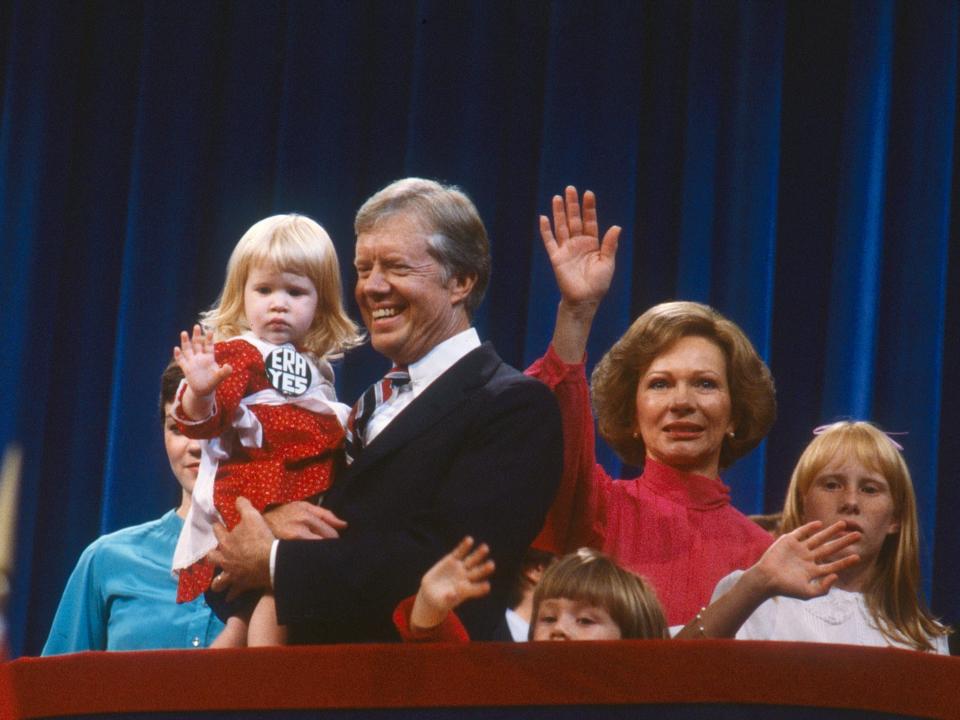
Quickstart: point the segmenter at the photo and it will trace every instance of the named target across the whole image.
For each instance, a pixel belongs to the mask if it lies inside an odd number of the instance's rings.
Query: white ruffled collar
[[[802,604],[804,611],[825,622],[832,625],[839,625],[848,621],[856,614],[865,610],[866,606],[863,594],[859,592],[848,591],[837,588],[832,588],[825,596],[809,599]]]

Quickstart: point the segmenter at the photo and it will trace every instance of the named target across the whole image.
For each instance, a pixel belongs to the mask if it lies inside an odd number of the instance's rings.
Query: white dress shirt
[[[529,623],[513,610],[508,608],[505,612],[505,616],[508,628],[514,642],[527,642],[529,634]]]
[[[364,446],[368,445],[389,425],[391,421],[432,383],[465,355],[480,346],[479,336],[474,328],[470,327],[435,346],[424,357],[408,366],[410,382],[395,389],[389,399],[376,408],[366,425],[364,436]]]

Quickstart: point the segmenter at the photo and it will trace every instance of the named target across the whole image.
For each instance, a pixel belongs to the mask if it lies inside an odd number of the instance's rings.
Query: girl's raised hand
[[[410,625],[420,629],[428,629],[440,625],[451,611],[466,600],[483,596],[490,592],[489,578],[495,568],[493,560],[489,559],[489,547],[484,543],[473,549],[474,541],[469,535],[463,539],[453,551],[442,558],[424,575],[411,612]]]
[[[768,549],[754,567],[766,579],[769,595],[781,595],[804,599],[824,595],[838,578],[838,573],[860,561],[859,555],[854,554],[830,561],[831,557],[844,548],[858,541],[861,537],[860,532],[845,532],[845,521],[839,521],[823,529],[820,521],[812,521],[780,537]]]
[[[192,337],[185,331],[180,332],[180,347],[174,347],[173,354],[175,360],[183,372],[190,390],[201,401],[210,398],[222,381],[232,373],[232,368],[229,364],[221,366],[215,361],[213,340],[208,336],[202,334],[199,325],[194,325]]]
[[[736,633],[763,602],[777,595],[806,599],[824,595],[838,579],[838,573],[860,561],[856,553],[831,561],[836,553],[860,539],[860,532],[845,532],[846,522],[839,521],[824,529],[819,520],[806,524],[778,538],[755,564],[742,575],[731,588],[702,611],[675,636],[684,639],[735,637]]]
[[[552,198],[553,228],[546,215],[541,215],[539,221],[541,236],[552,265],[563,300],[573,305],[588,304],[597,305],[604,296],[611,283],[615,265],[615,256],[621,229],[618,225],[610,227],[600,242],[594,193],[588,190],[583,195],[582,211],[576,188],[567,185],[563,199],[558,195]]]

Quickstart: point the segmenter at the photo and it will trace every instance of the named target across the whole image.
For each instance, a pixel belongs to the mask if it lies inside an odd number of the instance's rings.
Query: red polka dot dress
[[[240,520],[234,504],[239,496],[246,497],[261,512],[274,505],[310,498],[329,489],[342,449],[344,430],[336,414],[314,412],[291,401],[280,404],[258,404],[246,405],[262,426],[262,439],[259,447],[247,447],[238,442],[230,442],[231,452],[229,458],[219,462],[213,488],[213,503],[228,529],[232,529]],[[215,359],[220,365],[229,364],[234,370],[215,391],[216,407],[212,417],[198,423],[178,423],[181,432],[191,438],[208,439],[235,434],[233,426],[243,399],[265,390],[271,390],[262,350],[244,339],[235,339],[214,344]],[[186,602],[206,591],[212,579],[214,568],[203,560],[179,571],[178,602]],[[184,416],[179,400],[185,389],[183,385],[178,396],[176,416]]]

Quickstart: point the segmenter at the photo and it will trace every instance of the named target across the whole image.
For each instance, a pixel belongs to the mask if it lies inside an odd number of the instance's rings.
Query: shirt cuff
[[[398,633],[404,642],[470,642],[469,634],[455,613],[451,611],[440,625],[433,628],[424,629],[414,628],[410,622],[410,617],[416,596],[414,595],[402,600],[396,607],[393,614],[393,622]]]
[[[273,588],[275,583],[274,582],[275,571],[279,540],[275,538],[272,542],[269,560],[269,571],[271,588]]]
[[[182,400],[184,394],[188,386],[185,379],[181,381],[175,394],[175,401],[171,410],[171,415],[176,422],[180,425],[189,426],[201,425],[210,421],[217,413],[216,397],[214,400],[211,411],[206,418],[198,420],[193,419],[186,415],[183,409]]]
[[[552,388],[565,381],[585,378],[586,352],[580,363],[568,364],[558,356],[551,342],[543,357],[537,360],[526,369],[525,374],[538,379]]]

